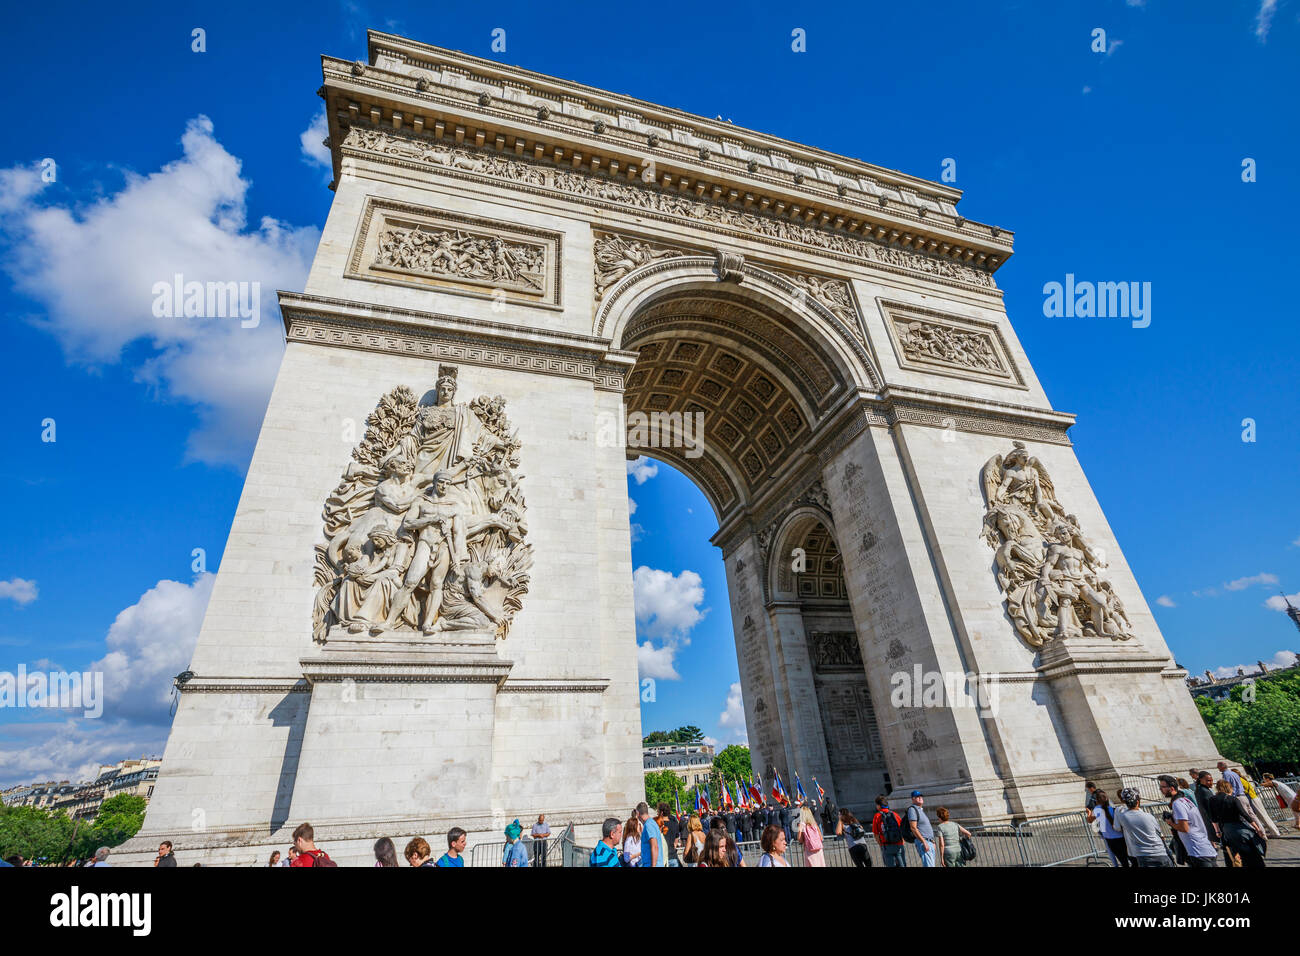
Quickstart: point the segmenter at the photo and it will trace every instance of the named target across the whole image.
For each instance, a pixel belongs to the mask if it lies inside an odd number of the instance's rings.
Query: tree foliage
[[[121,794],[104,800],[94,821],[85,820],[73,821],[62,809],[56,812],[32,807],[0,807],[0,858],[18,854],[28,859],[56,863],[89,857],[101,846],[114,847],[125,842],[139,830],[143,822],[146,800],[140,796]]]
[[[1300,762],[1300,674],[1285,674],[1232,688],[1227,699],[1217,702],[1205,697],[1196,697],[1196,704],[1218,749],[1228,759],[1257,769],[1262,765],[1292,765]]]
[[[693,794],[688,800],[686,785],[680,776],[668,769],[645,773],[645,784],[646,802],[653,808],[661,802],[667,803],[670,809],[675,810],[675,796],[680,795],[681,805],[684,809],[693,805]]]
[[[654,731],[643,738],[643,746],[649,746],[673,744],[696,744],[702,742],[704,735],[700,728],[694,725],[687,725],[670,731]]]

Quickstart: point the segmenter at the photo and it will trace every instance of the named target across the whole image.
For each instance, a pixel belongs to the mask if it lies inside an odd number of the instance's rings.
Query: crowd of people
[[[1270,836],[1282,836],[1263,801],[1271,799],[1293,814],[1295,827],[1300,830],[1300,799],[1292,788],[1265,772],[1257,786],[1244,771],[1221,761],[1217,765],[1220,776],[1217,782],[1210,770],[1190,768],[1187,778],[1164,774],[1156,778],[1159,790],[1170,806],[1159,814],[1172,831],[1172,840],[1166,844],[1159,821],[1143,807],[1140,793],[1134,788],[1124,787],[1117,792],[1118,806],[1091,781],[1086,782],[1086,815],[1105,843],[1111,863],[1116,867],[1170,867],[1180,865],[1199,868],[1214,868],[1221,851],[1226,867],[1264,868]]]
[[[915,789],[900,813],[885,796],[878,796],[869,822],[863,822],[846,807],[837,811],[823,801],[818,814],[804,799],[713,811],[706,806],[692,813],[672,812],[667,804],[639,803],[626,821],[612,815],[602,823],[601,837],[587,859],[589,867],[746,867],[742,844],[759,843],[758,867],[787,867],[789,847],[799,844],[805,866],[824,867],[826,836],[842,837],[854,867],[873,866],[869,843],[876,842],[885,867],[905,867],[909,856],[921,867],[963,867],[977,856],[972,833],[955,821],[945,807],[937,807],[931,820],[921,791]],[[1139,790],[1123,786],[1113,799],[1090,780],[1085,783],[1085,817],[1098,833],[1113,867],[1215,867],[1220,853],[1228,867],[1264,867],[1269,838],[1282,835],[1264,803],[1271,799],[1294,816],[1294,827],[1300,831],[1300,796],[1284,782],[1265,772],[1258,785],[1242,770],[1219,761],[1217,781],[1210,770],[1189,769],[1187,778],[1165,774],[1155,779],[1167,807],[1157,816],[1144,807]],[[523,841],[524,827],[517,818],[505,828],[500,863],[504,867],[546,866],[550,829],[543,813],[530,828],[531,843]],[[465,867],[467,830],[455,826],[446,833],[446,850],[438,856],[424,837],[411,838],[400,856],[412,867]],[[315,843],[312,825],[304,822],[295,829],[287,853],[271,852],[267,867],[333,867],[338,865]],[[374,867],[400,867],[396,844],[385,836],[374,844]],[[153,866],[167,868],[178,866],[171,841],[162,841]],[[101,847],[90,859],[65,865],[108,867],[109,847]],[[31,866],[34,862],[13,855],[0,866]],[[1173,838],[1165,841],[1159,820],[1166,822]]]

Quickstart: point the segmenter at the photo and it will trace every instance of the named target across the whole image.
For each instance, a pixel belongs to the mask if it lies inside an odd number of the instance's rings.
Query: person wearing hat
[[[503,855],[503,867],[528,867],[529,863],[527,849],[521,842],[522,828],[521,822],[517,818],[505,828],[505,834],[507,841],[507,845]]]
[[[1159,821],[1153,816],[1140,808],[1140,796],[1134,788],[1123,788],[1117,794],[1124,807],[1116,810],[1114,828],[1124,836],[1128,856],[1135,860],[1138,867],[1170,867],[1174,865],[1163,839]]]
[[[903,825],[911,835],[911,840],[920,860],[922,867],[936,867],[935,848],[932,825],[923,808],[924,802],[923,794],[918,789],[911,792],[912,803],[907,809]]]

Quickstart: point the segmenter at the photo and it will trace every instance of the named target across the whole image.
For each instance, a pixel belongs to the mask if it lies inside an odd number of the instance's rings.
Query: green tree
[[[675,742],[686,744],[694,744],[702,742],[704,735],[700,728],[694,725],[686,725],[673,731]]]
[[[72,851],[73,823],[64,812],[53,813],[32,807],[0,807],[0,858],[20,853],[24,858],[60,862],[70,858]]]
[[[665,769],[645,773],[645,787],[646,801],[652,808],[661,802],[667,803],[670,809],[675,810],[676,804],[674,799],[676,795],[680,795],[682,808],[693,806],[693,796],[689,801],[686,796],[686,787],[681,777],[670,770]]]
[[[660,731],[654,731],[643,738],[643,746],[652,746],[672,743],[675,742],[670,732]]]
[[[1261,764],[1292,764],[1300,762],[1300,674],[1287,674],[1248,685],[1239,685],[1231,690],[1228,698],[1217,702],[1203,696],[1196,699],[1197,706],[1218,749],[1227,759],[1256,768]]]
[[[142,826],[146,805],[145,799],[141,796],[126,794],[119,794],[103,801],[90,829],[99,846],[115,847],[129,840]]]

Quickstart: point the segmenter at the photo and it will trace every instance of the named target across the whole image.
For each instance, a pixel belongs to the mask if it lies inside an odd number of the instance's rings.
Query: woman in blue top
[[[516,818],[512,823],[505,828],[505,833],[508,843],[503,855],[503,866],[510,867],[525,867],[529,865],[527,850],[521,842],[522,826]]]

